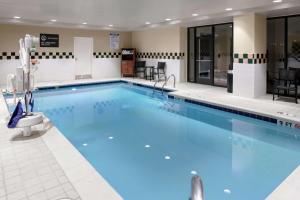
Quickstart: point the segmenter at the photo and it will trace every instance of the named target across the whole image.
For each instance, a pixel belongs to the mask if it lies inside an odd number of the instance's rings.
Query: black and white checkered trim
[[[74,59],[74,56],[72,52],[32,52],[31,55],[31,59]]]
[[[141,58],[156,59],[170,59],[179,60],[184,58],[184,53],[182,52],[138,52],[137,54],[137,58]]]
[[[74,59],[74,56],[72,52],[32,52],[31,55],[31,59]],[[19,55],[15,52],[1,52],[0,55],[0,60],[8,60],[19,59]]]
[[[0,60],[10,60],[19,59],[19,55],[16,54],[16,52],[1,52],[0,55]]]
[[[251,64],[262,64],[267,63],[267,54],[250,54],[246,53],[240,54],[236,53],[233,55],[234,61],[234,63]]]
[[[93,54],[95,58],[120,58],[121,54],[121,52],[94,52]]]

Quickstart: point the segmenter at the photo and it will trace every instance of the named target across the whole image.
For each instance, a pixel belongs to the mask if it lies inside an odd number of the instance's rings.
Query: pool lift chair
[[[39,38],[32,36],[27,34],[23,40],[23,38],[19,40],[20,48],[20,52],[19,50],[20,55],[21,67],[18,67],[17,74],[22,68],[22,74],[21,78],[23,83],[22,87],[18,87],[17,79],[21,77],[14,78],[16,77],[11,76],[11,83],[14,102],[16,105],[16,93],[18,88],[18,92],[25,93],[24,98],[25,109],[25,113],[20,112],[17,120],[13,119],[14,115],[12,115],[8,126],[10,128],[23,128],[22,135],[25,136],[31,136],[32,132],[30,127],[43,123],[43,117],[42,113],[32,112],[33,102],[32,91],[34,87],[33,80],[33,75],[32,70],[36,70],[36,65],[38,61],[31,59],[31,53],[34,53],[36,51],[35,47],[39,42]],[[32,103],[30,111],[29,107],[29,103]],[[11,121],[14,121],[13,124],[10,124]],[[22,110],[22,105],[20,109]]]

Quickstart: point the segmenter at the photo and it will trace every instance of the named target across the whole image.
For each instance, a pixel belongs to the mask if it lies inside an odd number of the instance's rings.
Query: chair
[[[135,73],[134,71],[135,75],[133,76],[138,77],[138,74],[142,73],[143,75],[143,77],[145,77],[145,73],[146,67],[145,69],[146,63],[146,61],[137,61],[135,64]]]
[[[277,92],[277,96],[279,97],[280,91],[283,91],[287,93],[288,96],[292,90],[293,93],[294,91],[295,103],[297,104],[297,82],[297,72],[296,70],[280,69],[279,74],[279,78],[275,78],[273,84],[274,82],[273,95],[273,102],[275,98],[275,92]]]
[[[166,79],[166,72],[165,70],[166,66],[166,62],[158,62],[156,69],[155,67],[153,71],[153,76],[157,75],[158,81],[160,80],[160,76],[162,75],[165,81]]]

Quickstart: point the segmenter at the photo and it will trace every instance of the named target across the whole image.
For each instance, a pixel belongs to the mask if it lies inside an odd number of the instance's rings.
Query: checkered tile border
[[[184,53],[174,52],[140,52],[136,54],[137,58],[160,59],[168,59],[179,60],[184,58]],[[34,59],[74,59],[74,57],[73,52],[32,52],[31,54],[31,58]],[[121,58],[121,52],[94,52],[93,55],[96,58]],[[0,60],[8,60],[19,59],[19,57],[18,53],[14,52],[0,52]]]
[[[121,56],[121,52],[94,52],[93,54],[95,58],[120,58]]]
[[[31,59],[74,59],[74,56],[72,52],[32,52],[31,55]]]
[[[31,58],[34,59],[74,59],[74,56],[72,52],[32,52],[31,54]],[[15,52],[3,52],[1,53],[0,54],[0,60],[8,60],[19,59],[19,55]]]
[[[267,63],[267,55],[265,54],[249,54],[245,53],[243,54],[239,54],[235,53],[233,57],[234,57],[234,63],[252,64],[262,64]]]
[[[156,59],[169,59],[178,60],[183,59],[184,55],[184,53],[182,52],[138,52],[137,54],[137,58],[141,58]]]
[[[1,52],[0,55],[0,60],[8,60],[19,59],[19,55],[16,54],[16,52]]]

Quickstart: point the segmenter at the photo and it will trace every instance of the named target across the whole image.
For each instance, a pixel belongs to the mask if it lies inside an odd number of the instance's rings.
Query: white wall
[[[94,60],[93,58],[92,73],[93,78],[99,79],[104,78],[120,78],[121,76],[121,59],[119,58],[95,58]]]
[[[40,59],[39,62],[38,69],[35,73],[35,79],[36,83],[41,82],[58,81],[75,80],[75,59]],[[94,58],[92,66],[92,77],[97,79],[104,78],[121,78],[120,69],[120,58]],[[20,60],[0,60],[0,87],[6,87],[7,75],[16,73],[16,69],[20,64]]]
[[[39,60],[40,64],[38,65],[38,69],[35,73],[35,81],[38,82],[58,81],[67,80],[74,80],[75,78],[75,63],[74,59],[43,59]]]
[[[157,67],[157,63],[160,62],[166,62],[166,73],[167,77],[171,75],[172,74],[174,74],[176,78],[176,82],[181,82],[185,79],[184,74],[182,71],[184,70],[184,61],[182,58],[181,60],[177,59],[148,59],[142,58],[138,60],[145,61],[146,61],[146,66],[152,66]]]

